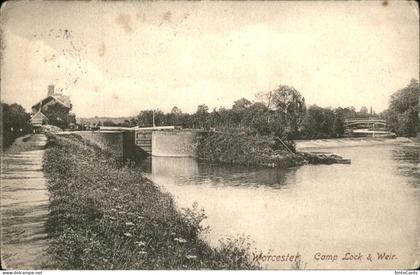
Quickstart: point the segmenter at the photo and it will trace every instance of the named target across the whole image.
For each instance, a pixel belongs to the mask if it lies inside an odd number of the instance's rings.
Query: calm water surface
[[[191,207],[194,202],[204,209],[208,217],[205,223],[211,227],[210,232],[203,236],[211,245],[217,246],[221,238],[240,236],[249,236],[255,248],[266,255],[274,255],[301,254],[302,260],[301,266],[305,268],[411,268],[419,265],[420,253],[420,211],[419,207],[420,169],[420,145],[416,143],[396,144],[332,148],[307,151],[333,152],[353,161],[351,165],[336,164],[332,165],[307,165],[297,168],[283,170],[275,169],[255,169],[207,164],[198,162],[189,158],[171,158],[153,157],[149,175],[153,181],[162,186],[175,197],[178,207]],[[292,262],[261,262],[262,266],[268,268],[292,268]],[[347,252],[354,254],[362,254],[362,260],[341,260]],[[395,255],[393,260],[378,260],[377,252],[391,253]],[[317,255],[337,255],[338,259],[334,261],[314,259]],[[372,256],[372,261],[365,259],[370,252]]]

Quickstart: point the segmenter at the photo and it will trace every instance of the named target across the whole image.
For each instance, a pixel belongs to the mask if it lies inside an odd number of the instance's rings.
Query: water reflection
[[[415,145],[405,145],[400,147],[396,147],[392,150],[393,158],[396,162],[397,168],[398,173],[408,178],[410,184],[415,188],[420,188],[420,147]]]
[[[286,184],[293,184],[293,175],[298,168],[282,169],[264,169],[252,167],[246,167],[234,165],[228,165],[212,164],[203,162],[199,162],[192,158],[180,158],[158,157],[154,157],[149,159],[143,164],[143,168],[146,172],[151,174],[155,178],[168,178],[180,185],[197,184],[208,184],[214,187],[221,186],[233,186],[251,188],[261,187],[262,185],[277,189],[284,188]]]
[[[149,164],[149,175],[153,181],[162,186],[174,196],[178,207],[190,207],[195,202],[205,209],[208,218],[205,223],[211,226],[211,232],[203,237],[216,247],[219,239],[229,236],[248,235],[255,243],[256,248],[266,253],[277,254],[301,254],[307,268],[401,268],[414,267],[419,258],[420,225],[418,218],[420,214],[418,185],[419,171],[418,161],[420,146],[393,145],[376,145],[372,146],[322,149],[322,151],[332,152],[353,160],[351,165],[308,165],[298,168],[284,170],[278,169],[261,169],[216,165],[198,162],[190,158],[153,158]],[[313,257],[317,252],[344,256],[345,252],[360,253],[366,256],[370,253],[376,257],[378,252],[395,253],[398,259],[390,261],[343,261],[318,261]],[[289,262],[270,262],[262,265],[268,268],[292,268]]]

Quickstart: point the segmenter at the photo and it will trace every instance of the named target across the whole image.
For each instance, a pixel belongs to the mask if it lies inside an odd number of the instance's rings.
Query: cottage
[[[73,108],[69,97],[64,95],[60,93],[55,93],[54,89],[54,85],[48,85],[48,93],[46,97],[34,105],[32,107],[32,113],[31,122],[34,127],[37,128],[47,124],[56,126],[62,128],[62,129],[70,127],[74,124],[75,120],[75,116],[69,111]]]

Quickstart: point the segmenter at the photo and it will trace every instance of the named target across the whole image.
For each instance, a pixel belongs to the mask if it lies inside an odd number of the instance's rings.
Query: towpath
[[[46,250],[48,244],[46,230],[46,222],[48,211],[49,195],[46,186],[46,181],[42,169],[42,163],[44,151],[47,139],[43,134],[35,134],[19,138],[8,148],[7,148],[2,156],[1,181],[1,228],[2,232],[1,239],[1,257],[2,268],[11,269],[40,269],[43,262],[47,259]]]

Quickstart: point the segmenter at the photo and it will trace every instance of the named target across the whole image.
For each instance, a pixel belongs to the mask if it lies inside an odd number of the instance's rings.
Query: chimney
[[[48,88],[48,96],[53,96],[54,94],[54,85],[49,85]]]

